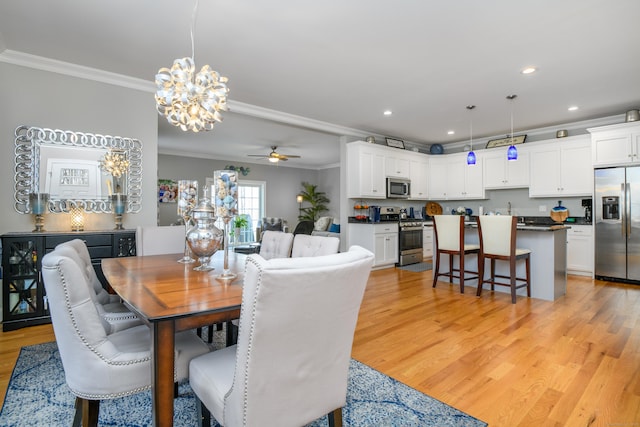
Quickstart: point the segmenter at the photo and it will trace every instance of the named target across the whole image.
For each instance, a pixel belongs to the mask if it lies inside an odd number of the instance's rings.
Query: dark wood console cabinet
[[[103,258],[135,256],[135,230],[113,230],[102,232],[97,231],[73,232],[9,233],[2,235],[2,268],[3,330],[7,331],[38,324],[50,323],[48,304],[41,273],[41,257],[51,251],[60,243],[75,239],[83,239],[89,250],[94,268],[104,287],[109,289],[99,264]]]

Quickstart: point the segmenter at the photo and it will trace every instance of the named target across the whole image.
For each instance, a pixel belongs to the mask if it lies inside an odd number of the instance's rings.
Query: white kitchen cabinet
[[[374,267],[385,265],[391,265],[398,262],[398,232],[394,233],[376,233],[374,237],[375,242],[374,255]]]
[[[347,144],[347,168],[346,172],[347,180],[347,198],[362,198],[385,199],[386,197],[384,168],[385,162],[385,152],[384,148],[379,148],[374,144],[359,141]]]
[[[530,169],[529,164],[529,151],[524,147],[518,146],[518,159],[511,161],[507,160],[506,149],[497,148],[485,150],[483,154],[483,180],[485,189],[525,188],[529,186],[529,173]]]
[[[410,178],[410,158],[406,153],[402,152],[398,149],[389,149],[385,157],[385,177],[393,177]]]
[[[374,253],[374,268],[381,268],[395,265],[398,261],[399,244],[398,237],[399,231],[397,222],[392,223],[364,224],[352,223],[348,224],[348,229],[347,242],[348,246],[357,245],[364,247]]]
[[[426,226],[425,224],[423,231],[423,258],[427,259],[433,257],[433,226]]]
[[[567,232],[567,272],[570,274],[592,276],[594,269],[594,248],[593,229],[591,225],[571,225],[571,227]]]
[[[447,170],[448,163],[446,157],[442,155],[438,155],[429,157],[428,180],[428,193],[430,198],[434,200],[447,200],[447,185],[448,181]]]
[[[429,198],[435,200],[449,200],[480,199],[484,198],[482,154],[476,151],[477,161],[476,165],[467,165],[466,160],[467,153],[461,153],[439,156],[431,156],[429,163]]]
[[[640,123],[634,122],[630,122],[587,129],[591,133],[593,166],[610,166],[640,164]]]
[[[411,158],[409,167],[411,186],[411,200],[426,200],[429,198],[428,187],[428,179],[429,161],[427,155],[416,155],[416,158]]]
[[[538,144],[530,150],[530,178],[529,197],[584,196],[592,195],[593,190],[593,170],[591,158],[591,142],[588,136],[569,137],[561,142],[556,139],[551,142]]]

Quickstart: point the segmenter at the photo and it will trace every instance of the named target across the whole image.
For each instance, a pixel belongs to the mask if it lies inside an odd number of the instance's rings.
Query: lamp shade
[[[467,165],[475,165],[476,163],[476,156],[474,152],[475,151],[469,151],[467,155]]]
[[[517,160],[518,155],[516,147],[514,145],[510,145],[507,151],[507,160],[511,161],[513,160]]]

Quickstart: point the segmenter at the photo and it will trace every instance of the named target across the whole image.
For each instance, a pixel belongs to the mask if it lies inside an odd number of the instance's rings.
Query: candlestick
[[[29,193],[29,202],[31,207],[31,211],[35,217],[35,228],[32,232],[40,232],[45,231],[43,227],[44,221],[43,215],[48,210],[49,194],[47,193]]]

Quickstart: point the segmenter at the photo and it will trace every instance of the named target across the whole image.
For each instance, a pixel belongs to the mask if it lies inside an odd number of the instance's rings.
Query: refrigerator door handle
[[[627,240],[629,240],[631,235],[631,202],[630,183],[624,183],[625,190],[624,194],[625,200],[624,199],[625,204],[624,206],[625,208],[625,224]]]

